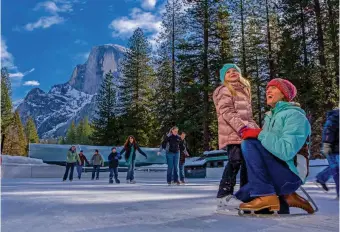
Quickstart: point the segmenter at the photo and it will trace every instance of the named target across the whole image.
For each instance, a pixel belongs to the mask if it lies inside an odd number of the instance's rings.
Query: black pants
[[[66,168],[65,173],[63,179],[64,180],[66,180],[68,176],[69,171],[70,171],[69,180],[73,180],[73,175],[75,164],[76,163],[66,163]]]
[[[99,179],[100,165],[93,165],[92,175],[92,179],[94,179],[96,173],[96,179]]]
[[[233,194],[235,185],[236,185],[236,178],[239,171],[241,168],[240,179],[240,186],[242,187],[248,182],[246,165],[245,164],[242,153],[240,145],[229,145],[227,146],[228,156],[228,162],[224,170],[222,178],[220,182],[218,194],[217,192],[217,198],[219,198],[224,197],[224,196]]]

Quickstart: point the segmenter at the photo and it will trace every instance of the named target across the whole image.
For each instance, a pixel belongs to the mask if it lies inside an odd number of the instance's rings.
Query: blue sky
[[[13,92],[12,97],[14,101],[24,98],[32,88],[38,87],[45,91],[49,90],[53,85],[68,82],[74,67],[78,64],[84,63],[92,47],[98,45],[112,43],[126,46],[128,39],[137,27],[142,27],[152,43],[160,30],[161,20],[161,13],[164,9],[165,0],[49,0],[45,1],[31,0],[1,0],[1,65],[9,68]]]

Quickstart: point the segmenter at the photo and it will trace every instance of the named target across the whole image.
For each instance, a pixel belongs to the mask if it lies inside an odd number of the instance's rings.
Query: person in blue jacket
[[[326,183],[332,175],[336,185],[337,198],[339,198],[339,109],[335,109],[327,113],[327,117],[326,122],[324,125],[322,137],[322,146],[321,153],[327,158],[329,165],[326,169],[319,173],[316,177],[316,183],[322,186],[325,191],[329,190]]]
[[[315,213],[309,202],[295,192],[305,181],[308,171],[308,140],[311,133],[311,127],[305,113],[298,104],[292,102],[297,93],[296,87],[290,82],[283,79],[277,78],[270,81],[267,86],[266,93],[267,104],[272,108],[265,116],[263,128],[259,129],[245,128],[241,134],[243,141],[241,145],[242,152],[245,160],[248,173],[248,183],[244,186],[235,194],[236,198],[244,202],[239,205],[240,210],[255,212],[261,212],[261,210],[268,210],[271,212],[279,212],[282,204],[280,198],[287,204],[288,211],[281,213],[289,213],[289,207],[298,207],[310,213]],[[298,154],[302,156],[297,160]]]
[[[120,182],[120,180],[118,178],[118,171],[119,161],[121,158],[121,157],[118,152],[117,153],[116,147],[113,147],[111,151],[111,152],[108,157],[109,165],[109,173],[110,171],[109,178],[109,183],[112,184],[113,182],[113,177],[114,175],[115,183],[119,184]]]

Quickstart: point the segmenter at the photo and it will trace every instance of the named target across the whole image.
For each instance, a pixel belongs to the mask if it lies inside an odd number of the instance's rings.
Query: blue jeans
[[[109,168],[109,173],[110,171],[109,178],[111,181],[113,178],[113,174],[116,181],[118,178],[118,167],[114,167],[116,168]]]
[[[338,197],[339,195],[339,154],[330,154],[332,155],[328,155],[327,158],[329,165],[328,167],[319,173],[316,177],[317,180],[321,183],[325,184],[329,179],[332,176],[336,185],[336,190]]]
[[[82,174],[82,166],[78,164],[77,164],[76,168],[77,170],[79,180],[80,179]]]
[[[262,146],[261,142],[256,139],[250,139],[242,142],[241,147],[244,159],[245,160],[248,174],[248,183],[241,188],[235,195],[240,201],[247,202],[254,198],[261,196],[276,195],[286,195],[294,192],[302,185],[302,181],[296,174],[291,171],[286,163],[273,155]]]
[[[184,164],[179,164],[179,169],[180,181],[184,181],[185,176],[184,171]]]
[[[132,160],[128,168],[126,180],[130,180],[130,181],[134,180],[134,174],[135,164],[135,160]]]
[[[96,178],[98,179],[99,178],[100,166],[101,165],[93,165],[92,178],[93,180],[95,176],[96,173]]]
[[[180,155],[179,151],[178,153],[167,152],[166,154],[167,166],[168,164],[167,173],[167,181],[169,184],[172,180],[172,173],[174,176],[174,182],[178,182],[179,166],[179,159]]]

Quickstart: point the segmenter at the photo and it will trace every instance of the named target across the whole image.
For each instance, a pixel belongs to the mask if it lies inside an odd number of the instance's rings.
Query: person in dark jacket
[[[103,166],[104,166],[104,160],[102,156],[100,155],[98,150],[95,150],[95,154],[92,156],[91,161],[93,165],[92,178],[93,181],[96,173],[96,180],[100,179],[99,178],[100,167]]]
[[[137,151],[141,154],[147,159],[147,155],[141,150],[137,143],[135,138],[133,136],[129,136],[126,141],[122,150],[120,153],[120,155],[124,154],[125,152],[125,157],[126,163],[128,166],[128,170],[126,179],[127,183],[135,184],[136,182],[134,179],[134,172],[136,155],[136,151]]]
[[[178,185],[180,185],[179,178],[179,160],[180,154],[181,138],[178,134],[178,129],[175,125],[174,127],[172,127],[169,133],[164,139],[162,142],[158,156],[164,148],[165,151],[166,149],[166,158],[168,167],[167,170],[167,181],[168,185],[171,185],[172,177],[172,173],[174,176],[174,182]]]
[[[86,157],[83,153],[83,151],[82,149],[78,155],[80,160],[80,165],[78,162],[77,167],[78,178],[79,180],[81,179],[82,171],[82,167],[83,167],[85,163],[85,161],[88,166],[89,164],[89,163]]]
[[[189,155],[189,154],[187,150],[187,144],[185,139],[186,135],[185,131],[184,133],[183,131],[180,136],[181,137],[180,146],[180,153],[179,170],[180,180],[181,184],[185,184],[185,183],[184,176],[185,178],[184,171],[185,160]]]
[[[337,198],[339,198],[339,109],[335,109],[327,113],[327,117],[326,122],[323,129],[322,140],[322,146],[321,153],[327,158],[329,165],[326,169],[319,173],[316,177],[316,183],[322,187],[326,191],[328,191],[328,186],[327,188],[326,183],[332,175],[336,185]]]
[[[109,156],[108,155],[109,167],[109,173],[110,171],[109,179],[109,183],[113,183],[113,176],[114,174],[115,181],[118,185],[120,182],[120,180],[118,178],[118,171],[119,161],[121,158],[121,157],[117,151],[116,152],[116,147],[113,147],[111,152]]]

